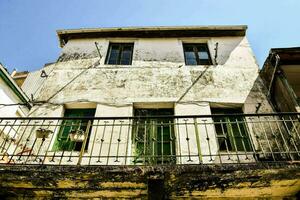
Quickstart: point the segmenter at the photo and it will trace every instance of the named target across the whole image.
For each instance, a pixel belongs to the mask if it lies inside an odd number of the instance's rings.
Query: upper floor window
[[[195,44],[183,44],[185,59],[185,64],[188,65],[210,65],[212,64],[210,56],[208,47],[206,43],[199,43]]]
[[[134,43],[110,43],[106,59],[106,64],[119,65],[131,65],[132,63],[133,44]]]

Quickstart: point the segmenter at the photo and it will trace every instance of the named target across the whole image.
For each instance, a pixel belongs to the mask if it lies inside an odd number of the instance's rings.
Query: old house
[[[268,98],[268,91],[259,76],[259,69],[246,36],[246,26],[186,26],[182,27],[141,27],[59,30],[57,33],[62,50],[57,62],[46,65],[39,71],[29,73],[21,88],[32,98],[33,106],[27,118],[17,119],[2,119],[9,127],[18,127],[16,147],[12,153],[6,153],[8,161],[2,164],[1,187],[5,189],[2,195],[45,197],[78,197],[87,198],[100,197],[149,198],[154,199],[188,197],[284,197],[295,196],[300,189],[299,170],[297,163],[299,159],[299,123],[296,113],[276,113]],[[4,146],[12,142],[7,139]]]

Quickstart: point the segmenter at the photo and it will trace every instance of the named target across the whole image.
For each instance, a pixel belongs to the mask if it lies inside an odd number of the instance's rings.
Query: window
[[[59,131],[55,141],[54,143],[53,150],[56,151],[81,151],[84,140],[86,140],[85,151],[88,147],[89,137],[91,130],[92,121],[91,120],[85,119],[79,120],[75,119],[77,120],[63,120]],[[93,117],[95,113],[95,109],[66,109],[65,112],[64,117]],[[88,122],[90,121],[90,125]]]
[[[119,65],[131,65],[132,61],[133,44],[131,43],[110,43],[106,59],[106,64]]]
[[[211,59],[209,54],[209,50],[207,44],[203,43],[199,43],[201,44],[183,44],[185,60],[185,64],[188,65],[210,65],[212,64]]]
[[[222,117],[214,116],[213,119],[220,151],[251,151],[251,148],[249,136],[244,118],[240,116],[228,116]],[[212,109],[212,114],[229,114],[242,113],[241,110],[237,109]]]
[[[174,131],[173,122],[173,118],[143,118],[134,120],[133,133],[133,139],[135,146],[135,156],[134,163],[144,162],[149,164],[164,163],[174,163],[176,159],[175,152]],[[174,115],[173,109],[135,109],[134,116],[161,116],[166,115],[170,116]]]

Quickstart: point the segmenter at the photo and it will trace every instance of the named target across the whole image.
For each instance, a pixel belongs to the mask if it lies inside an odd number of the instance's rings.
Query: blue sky
[[[137,26],[205,25],[236,25],[243,24],[248,25],[247,35],[258,61],[259,65],[262,65],[271,47],[285,47],[300,46],[300,0],[47,0],[0,0],[0,62],[3,64],[11,71],[15,68],[19,70],[27,70],[31,71],[42,67],[46,63],[52,62],[56,61],[60,51],[56,34],[56,29],[104,27]]]

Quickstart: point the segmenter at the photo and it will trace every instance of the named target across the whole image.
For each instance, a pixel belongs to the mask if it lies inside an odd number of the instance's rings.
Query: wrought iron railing
[[[131,117],[91,118],[0,118],[0,164],[73,165],[153,165],[164,164],[168,165],[179,164],[212,164],[235,163],[276,162],[296,161],[300,160],[300,128],[299,119],[300,113],[278,113],[274,114],[245,114],[223,115],[181,116]]]

